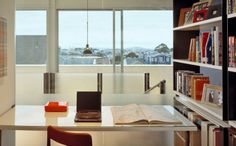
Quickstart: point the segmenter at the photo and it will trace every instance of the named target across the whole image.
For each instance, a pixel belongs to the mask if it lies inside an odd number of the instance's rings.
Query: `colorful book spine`
[[[202,32],[202,39],[201,54],[201,62],[203,63],[207,63],[207,58],[206,53],[207,41],[208,43],[210,33],[208,32]]]
[[[234,36],[230,36],[228,40],[229,42],[229,67],[235,67],[236,66],[235,63],[235,37]]]
[[[207,41],[206,50],[206,60],[207,64],[212,64],[212,34],[210,33]]]
[[[196,100],[201,101],[202,97],[203,90],[204,86],[204,84],[208,84],[211,82],[209,80],[201,79],[197,79],[193,81],[195,82],[194,83],[193,87],[194,93],[193,98]]]

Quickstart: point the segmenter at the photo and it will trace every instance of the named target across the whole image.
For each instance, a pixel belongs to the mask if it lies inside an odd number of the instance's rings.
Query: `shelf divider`
[[[173,92],[177,95],[179,96],[174,98],[184,105],[196,112],[200,115],[202,116],[214,124],[218,126],[220,126],[224,128],[229,128],[230,126],[229,124],[223,121],[222,120],[222,108],[213,107],[206,104],[201,103],[200,101],[196,101],[185,95],[176,91]]]
[[[173,59],[174,62],[186,64],[191,65],[202,67],[210,68],[220,70],[222,70],[222,66],[218,66],[209,64],[200,63],[196,62],[192,62],[185,59]]]
[[[199,28],[201,25],[205,25],[213,23],[219,22],[223,19],[222,18],[220,15],[219,17],[217,17],[206,20],[198,22],[185,25],[177,27],[176,26],[173,30],[175,31],[180,30],[199,30]]]

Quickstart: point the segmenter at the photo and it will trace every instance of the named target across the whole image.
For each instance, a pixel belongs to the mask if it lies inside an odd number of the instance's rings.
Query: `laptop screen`
[[[101,92],[93,91],[89,91],[81,92],[83,91],[78,91],[77,94],[77,112],[82,111],[90,110],[94,110],[101,111]]]

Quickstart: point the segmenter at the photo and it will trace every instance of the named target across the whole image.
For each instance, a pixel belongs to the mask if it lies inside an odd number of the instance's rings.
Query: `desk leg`
[[[1,142],[0,146],[15,146],[15,131],[13,130],[2,130],[1,133],[0,137],[1,135]]]
[[[2,137],[1,133],[2,131],[0,129],[0,146],[2,146],[1,142],[2,143],[1,141]]]

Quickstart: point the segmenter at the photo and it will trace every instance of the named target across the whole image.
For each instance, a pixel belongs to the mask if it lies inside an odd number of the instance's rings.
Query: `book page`
[[[166,109],[164,108],[166,107],[161,106],[157,106],[143,105],[139,105],[141,109],[142,109],[144,114],[148,120],[150,124],[181,124],[182,122],[175,118],[174,115],[173,115]]]
[[[146,123],[147,125],[148,121],[144,119],[146,118],[145,117],[142,111],[141,109],[140,111],[140,107],[136,104],[131,104],[127,105],[118,107],[113,107],[111,108],[113,117],[113,120],[115,124],[144,124]]]

